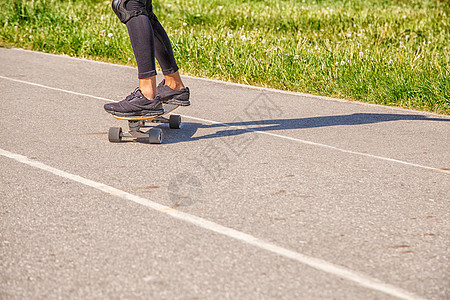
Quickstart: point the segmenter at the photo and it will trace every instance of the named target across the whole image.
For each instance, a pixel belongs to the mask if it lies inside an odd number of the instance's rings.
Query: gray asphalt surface
[[[113,118],[103,110],[104,99],[120,100],[135,88],[137,71],[132,68],[14,49],[0,49],[0,109],[1,270],[0,299],[396,299],[392,289],[409,298],[450,299],[449,223],[450,175],[450,117],[265,89],[258,89],[184,76],[185,84],[191,88],[192,106],[174,111],[183,115],[183,128],[173,131],[163,124],[164,144],[155,145],[139,142],[109,143],[107,136],[108,127],[115,126],[127,127],[127,123]],[[304,262],[290,258],[277,250],[272,251],[214,230],[214,225],[199,226],[192,222],[197,217],[248,235],[305,257]],[[184,220],[129,200],[125,196],[103,191],[80,182],[86,179],[188,214]],[[338,266],[374,281],[364,285],[357,279],[337,275],[326,266]],[[307,262],[321,259],[322,268],[311,267]],[[63,176],[54,175],[48,168],[64,171]],[[376,287],[377,282],[391,287],[383,290]],[[12,158],[16,153],[27,158]]]

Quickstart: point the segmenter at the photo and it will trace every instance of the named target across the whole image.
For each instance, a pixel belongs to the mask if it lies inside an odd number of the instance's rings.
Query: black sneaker
[[[158,94],[161,98],[163,103],[164,103],[183,106],[189,106],[190,104],[189,97],[190,99],[190,92],[188,87],[186,87],[180,90],[174,90],[169,87],[170,86],[165,85],[165,80],[164,80],[158,85],[157,90]]]
[[[139,88],[135,88],[137,89],[124,99],[118,102],[110,103],[104,105],[104,109],[109,113],[119,116],[147,116],[158,115],[164,113],[161,98],[157,95],[154,100],[150,100],[145,97],[142,93]]]

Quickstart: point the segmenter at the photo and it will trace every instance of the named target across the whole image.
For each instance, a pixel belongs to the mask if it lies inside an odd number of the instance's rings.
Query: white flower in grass
[[[109,45],[109,41],[105,41],[105,45]]]
[[[29,35],[29,39],[32,39],[33,37],[33,35]]]
[[[294,60],[297,60],[301,57],[299,55],[295,55],[294,58]]]
[[[183,22],[183,26],[186,26],[189,25],[185,22]]]
[[[345,61],[341,61],[340,64],[342,66],[346,64],[346,62]]]
[[[363,52],[359,52],[359,58],[363,58],[364,54]]]
[[[243,34],[240,38],[241,40],[245,42],[246,41],[248,40],[246,36],[244,35]]]
[[[229,34],[226,36],[230,39],[233,38],[233,34],[229,33],[231,34]]]
[[[108,33],[108,37],[111,38],[113,35],[113,33]]]

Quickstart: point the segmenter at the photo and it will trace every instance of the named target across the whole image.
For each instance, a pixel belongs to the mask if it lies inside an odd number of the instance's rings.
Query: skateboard
[[[145,122],[150,122],[155,124],[162,123],[168,123],[171,129],[179,129],[181,125],[181,115],[171,115],[167,118],[166,116],[180,106],[177,105],[167,104],[163,104],[164,112],[161,114],[150,116],[119,116],[113,115],[114,118],[121,120],[128,120],[129,131],[122,131],[122,127],[109,127],[108,138],[110,142],[117,143],[121,142],[122,138],[143,139],[152,144],[162,144],[162,129],[155,127],[153,127],[147,131],[142,131],[141,128],[147,127]]]

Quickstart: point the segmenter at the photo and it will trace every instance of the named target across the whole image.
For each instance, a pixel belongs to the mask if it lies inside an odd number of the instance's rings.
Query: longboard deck
[[[151,120],[156,118],[161,117],[171,112],[180,106],[176,105],[168,104],[163,104],[164,112],[161,114],[154,115],[150,116],[119,116],[113,115],[114,118],[121,120],[138,121],[142,121]]]

